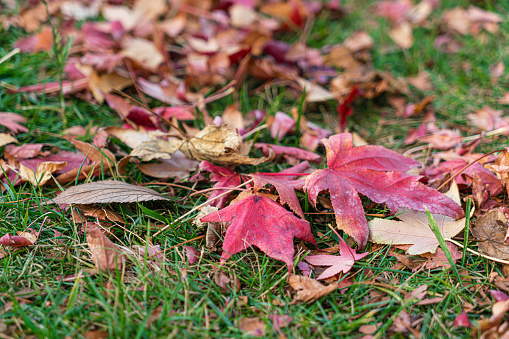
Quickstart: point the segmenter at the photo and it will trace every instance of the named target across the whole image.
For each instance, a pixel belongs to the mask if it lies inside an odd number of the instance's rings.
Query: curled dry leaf
[[[0,244],[6,246],[15,247],[19,247],[30,246],[34,244],[37,238],[32,234],[27,232],[18,232],[21,233],[15,236],[14,236],[9,233],[6,234],[0,238]]]
[[[242,142],[237,133],[230,130],[224,125],[216,126],[210,125],[198,133],[192,138],[183,142],[180,150],[190,158],[199,161],[208,161],[217,165],[228,166],[245,164],[254,165],[258,165],[271,159],[269,158],[263,158],[255,159],[242,155]]]
[[[98,206],[89,205],[75,204],[75,207],[79,208],[86,216],[98,218],[100,220],[106,220],[120,223],[125,224],[125,222],[121,215],[112,211],[109,209]]]
[[[213,252],[217,251],[217,245],[218,247],[222,239],[224,239],[224,235],[229,223],[223,222],[204,222],[200,221],[201,218],[214,212],[218,212],[218,208],[210,205],[205,205],[200,211],[196,217],[193,222],[196,226],[200,228],[206,225],[206,245],[207,249]]]
[[[64,168],[67,164],[67,162],[55,162],[49,161],[39,163],[35,172],[22,164],[20,164],[19,173],[22,180],[30,182],[33,186],[42,186],[48,182],[52,178],[52,174],[59,171]]]
[[[100,228],[96,227],[87,228],[87,242],[92,254],[92,259],[99,270],[115,270],[116,268],[121,269],[124,257],[120,248],[104,235]]]
[[[102,181],[83,184],[69,188],[53,199],[56,204],[84,204],[107,203],[127,203],[143,201],[166,200],[170,200],[157,192],[151,189],[126,183],[121,181],[106,180]]]
[[[294,274],[290,274],[288,280],[288,284],[297,292],[291,304],[296,304],[302,302],[311,303],[337,289],[338,285],[336,284],[332,284],[327,286],[323,285],[319,282],[317,280],[302,276],[299,276]]]

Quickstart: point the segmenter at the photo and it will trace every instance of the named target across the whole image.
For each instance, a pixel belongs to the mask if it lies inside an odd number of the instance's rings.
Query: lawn
[[[287,283],[289,273],[284,262],[273,259],[255,247],[239,252],[220,265],[221,251],[211,251],[205,245],[204,230],[193,223],[197,210],[174,223],[180,217],[206,201],[211,182],[153,178],[142,173],[134,162],[130,162],[124,173],[109,174],[104,170],[96,176],[55,185],[35,186],[28,182],[16,185],[5,179],[0,197],[0,235],[31,229],[41,232],[34,246],[1,248],[0,337],[77,338],[108,338],[197,337],[232,338],[260,335],[267,337],[307,338],[462,337],[476,336],[479,321],[492,315],[493,299],[488,290],[509,291],[501,277],[506,276],[504,265],[470,252],[451,269],[419,267],[415,272],[402,264],[394,254],[404,256],[404,251],[371,242],[362,251],[370,254],[355,262],[349,274],[337,276],[338,288],[312,303],[292,302],[295,292]],[[506,112],[508,106],[498,102],[509,89],[507,73],[494,79],[492,67],[500,62],[508,65],[509,3],[492,1],[463,1],[443,0],[422,25],[413,28],[414,43],[409,49],[398,48],[389,36],[391,22],[375,14],[375,1],[344,1],[346,11],[320,10],[304,29],[277,31],[273,38],[295,44],[303,39],[309,47],[322,48],[342,43],[355,32],[364,31],[374,40],[370,55],[373,68],[399,78],[415,77],[421,72],[428,73],[430,87],[423,91],[411,85],[405,94],[384,92],[371,98],[363,97],[354,100],[346,129],[374,145],[382,145],[401,154],[409,150],[421,162],[439,152],[425,147],[417,151],[411,149],[422,144],[403,144],[408,133],[422,124],[424,114],[401,117],[391,100],[396,96],[415,104],[433,95],[429,108],[435,112],[437,127],[455,129],[465,138],[481,133],[466,116],[486,106]],[[81,125],[87,131],[78,140],[94,142],[93,127],[123,126],[123,121],[107,103],[99,104],[88,92],[66,95],[12,91],[20,87],[61,80],[67,59],[75,53],[64,41],[58,41],[47,51],[16,53],[0,62],[0,112],[14,112],[26,117],[27,131],[15,135],[19,145],[44,143],[45,150],[77,151],[63,135],[65,129]],[[49,202],[58,192],[85,182],[112,179],[143,185],[161,193],[170,200],[106,204],[102,206],[117,213],[123,221],[114,223],[112,241],[126,251],[125,264],[120,269],[98,270],[91,257],[83,226],[69,211]],[[267,117],[297,109],[299,116],[333,132],[338,125],[337,100],[304,103],[304,94],[286,81],[276,81],[265,87],[266,82],[247,74],[234,93],[206,104],[206,110],[211,117],[221,116],[229,105],[236,104],[242,114],[257,109],[267,113]],[[441,18],[444,11],[458,7],[467,8],[472,5],[497,13],[503,18],[496,31],[453,35],[458,47],[457,53],[448,53],[435,45],[436,38],[449,30]],[[298,198],[319,248],[329,248],[339,244],[339,238],[330,226],[335,224],[332,209],[309,204],[307,193],[299,192]],[[14,24],[5,24],[0,35],[0,59],[14,50],[16,41],[31,34]],[[288,146],[299,146],[303,131],[295,131],[278,140],[265,128],[248,136],[253,141]],[[274,161],[254,166],[240,165],[238,173],[279,172],[291,165]],[[487,153],[507,146],[507,135],[495,135],[484,139],[476,152]],[[294,274],[303,275],[297,264],[314,249],[312,245],[295,239]],[[170,106],[129,86],[123,92],[151,107]],[[389,208],[361,197],[368,221],[381,214],[389,215]],[[110,147],[119,160],[131,150],[123,142],[110,137]],[[135,244],[144,249],[157,244],[163,251],[156,262],[151,254],[141,255],[132,249]],[[200,130],[205,127],[204,111],[197,107],[197,118],[185,124]],[[465,310],[472,325],[464,327],[452,323]],[[2,8],[4,19],[18,16],[20,8]],[[214,95],[226,82],[210,87],[204,97]],[[479,252],[477,241],[469,234],[468,248]],[[341,236],[355,249],[355,241],[341,231]],[[416,264],[424,263],[426,258],[415,256],[410,258]],[[57,29],[62,22],[55,15],[51,22]],[[463,245],[465,239],[462,231],[454,239]],[[252,150],[251,157],[256,158],[263,156],[259,150]],[[505,190],[498,197],[504,204],[508,199]],[[462,190],[462,197],[472,197],[472,190]],[[325,147],[319,146],[315,153],[325,156]],[[88,222],[99,222],[96,218],[88,217]],[[0,124],[0,133],[9,131]],[[313,168],[326,168],[324,163]],[[93,20],[105,20],[102,15]]]

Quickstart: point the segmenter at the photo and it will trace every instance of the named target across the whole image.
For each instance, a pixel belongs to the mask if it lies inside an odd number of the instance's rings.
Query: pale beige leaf
[[[241,151],[242,147],[242,141],[236,132],[230,130],[224,125],[217,126],[209,125],[193,137],[188,140],[183,142],[180,150],[187,156],[192,159],[199,161],[208,161],[217,165],[227,166],[244,164],[257,165],[266,162],[270,158],[265,158],[253,159],[246,156],[242,155]]]
[[[400,48],[407,49],[412,46],[414,41],[413,36],[412,27],[410,23],[404,21],[397,26],[391,29],[388,34],[391,38]]]
[[[400,221],[376,218],[368,222],[370,233],[370,241],[381,244],[404,245],[412,245],[406,252],[412,256],[429,252],[434,254],[439,244],[439,243],[430,227],[426,213],[402,208],[398,210],[397,217]],[[432,215],[441,233],[444,238],[451,238],[458,234],[465,226],[465,219],[455,220],[451,217],[435,214]],[[454,183],[449,191],[446,195],[458,203],[460,202],[458,189],[456,184]]]
[[[48,182],[52,178],[51,174],[56,172],[60,170],[66,166],[68,162],[43,162],[38,164],[35,172],[22,164],[20,164],[19,173],[22,180],[27,181],[31,183],[35,186],[42,186]]]
[[[322,284],[316,280],[307,277],[290,274],[288,279],[288,283],[296,292],[292,304],[303,302],[311,303],[335,290],[338,286],[337,284],[333,284],[326,286]]]
[[[15,138],[10,135],[6,133],[0,133],[0,147],[11,143],[16,143],[18,142]]]
[[[121,269],[123,262],[123,255],[121,249],[105,236],[99,227],[93,227],[91,228],[87,228],[87,242],[92,254],[92,258],[97,268],[101,270],[115,270],[115,268]]]
[[[139,157],[143,161],[149,161],[155,159],[170,159],[173,153],[177,151],[181,146],[183,142],[179,139],[175,138],[170,138],[167,140],[159,138],[151,135],[151,139],[143,142],[139,144],[131,151],[130,156]]]
[[[137,147],[142,143],[151,140],[148,132],[142,130],[138,131],[131,129],[126,129],[119,127],[108,127],[104,129],[107,133],[115,137],[123,142],[127,146],[133,149]]]
[[[121,54],[135,61],[143,67],[154,70],[164,61],[164,57],[152,41],[147,40],[140,38],[124,38],[122,42],[122,50]]]
[[[126,183],[121,181],[106,180],[102,181],[83,184],[69,188],[53,199],[55,203],[60,204],[64,203],[69,204],[83,204],[106,203],[127,203],[143,201],[164,200],[170,200],[159,193],[151,189]]]
[[[327,90],[321,86],[305,79],[298,77],[297,82],[302,89],[306,91],[306,102],[320,102],[335,99],[337,95]]]
[[[238,326],[241,331],[246,332],[248,335],[260,337],[265,336],[266,326],[265,322],[260,319],[256,317],[249,318],[247,317],[243,317],[239,319],[239,323]]]

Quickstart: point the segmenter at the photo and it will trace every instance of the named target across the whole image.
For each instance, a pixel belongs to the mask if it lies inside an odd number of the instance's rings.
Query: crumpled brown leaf
[[[214,164],[225,166],[246,164],[253,165],[258,165],[271,159],[269,158],[263,158],[255,159],[242,155],[242,141],[236,132],[230,130],[224,125],[217,126],[209,125],[193,137],[188,140],[183,142],[180,150],[190,158],[199,161],[208,161]]]
[[[92,254],[92,258],[97,268],[101,270],[115,270],[115,268],[121,269],[124,261],[124,256],[121,252],[120,248],[104,235],[100,228],[96,227],[87,228],[87,242]]]
[[[53,202],[60,204],[83,204],[110,203],[114,202],[119,203],[126,203],[143,201],[164,200],[170,200],[159,193],[151,189],[126,183],[121,181],[107,180],[83,184],[69,188],[53,199]]]
[[[315,301],[321,297],[327,295],[338,287],[338,284],[333,284],[326,286],[322,284],[316,280],[303,276],[299,276],[291,273],[288,279],[288,284],[297,292],[291,304],[296,304],[300,302],[304,302],[311,303]]]
[[[504,260],[509,259],[509,245],[505,245],[504,242],[508,228],[508,220],[505,214],[498,208],[488,212],[476,220],[475,225],[472,229],[472,235],[479,240],[478,245],[479,250],[484,254]]]
[[[66,166],[67,162],[62,162],[46,161],[38,164],[35,172],[30,169],[22,164],[20,164],[19,173],[21,180],[28,181],[35,186],[42,186],[48,182],[52,178],[52,174],[62,169]]]
[[[266,326],[265,322],[260,319],[256,317],[248,318],[250,317],[241,317],[238,322],[238,326],[241,331],[246,332],[248,335],[260,337],[265,336]]]

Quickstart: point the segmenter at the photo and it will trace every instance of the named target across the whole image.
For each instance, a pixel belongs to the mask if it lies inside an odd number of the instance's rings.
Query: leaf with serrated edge
[[[432,213],[441,213],[456,218],[462,217],[464,213],[459,205],[436,190],[419,182],[420,177],[409,175],[404,172],[420,164],[416,161],[380,146],[367,146],[353,147],[351,133],[341,133],[322,140],[326,148],[328,169],[316,170],[306,178],[305,190],[307,190],[310,202],[316,206],[317,196],[323,191],[329,191],[336,219],[337,226],[355,239],[361,247],[365,246],[368,240],[369,230],[360,198],[358,194],[361,193],[377,203],[385,203],[394,214],[399,206],[424,211],[425,205]]]
[[[381,244],[404,245],[413,245],[406,252],[411,255],[416,255],[429,252],[434,254],[439,244],[438,240],[429,226],[428,219],[425,212],[421,212],[402,208],[398,210],[397,218],[401,221],[383,219],[377,218],[372,220],[368,223],[370,231],[370,241]],[[457,220],[447,216],[436,214],[432,215],[444,238],[451,238],[458,234],[465,226],[465,218]],[[446,195],[452,198],[456,202],[460,201],[458,188],[454,181]]]
[[[152,189],[126,183],[121,181],[106,180],[102,181],[83,184],[69,188],[53,199],[56,204],[83,204],[106,203],[127,203],[143,201],[166,200],[170,200]]]

